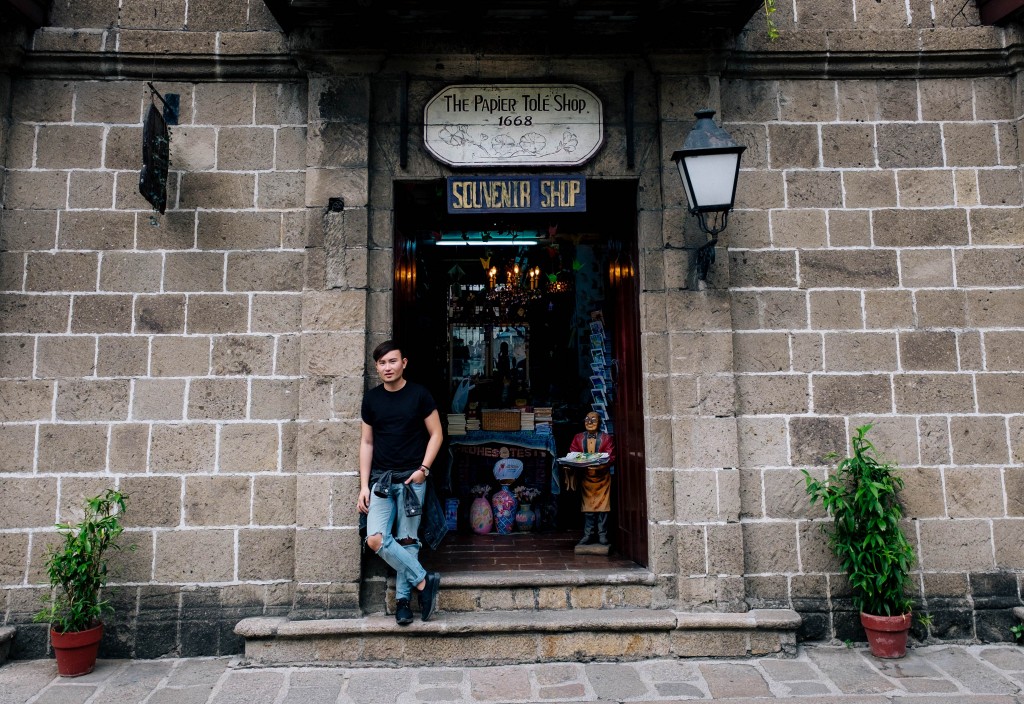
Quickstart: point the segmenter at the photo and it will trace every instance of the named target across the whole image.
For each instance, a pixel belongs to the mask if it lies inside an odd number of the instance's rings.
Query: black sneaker
[[[441,578],[440,574],[436,572],[428,572],[425,581],[424,587],[419,593],[421,617],[423,622],[430,619],[436,609],[438,594]]]
[[[412,623],[414,619],[413,613],[408,599],[400,599],[396,601],[396,610],[395,615],[397,625],[408,625]]]

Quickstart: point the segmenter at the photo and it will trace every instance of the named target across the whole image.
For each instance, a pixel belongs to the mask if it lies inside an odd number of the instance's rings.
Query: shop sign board
[[[586,178],[581,175],[551,175],[475,176],[453,176],[447,178],[447,200],[448,212],[452,214],[586,212]]]
[[[596,154],[603,142],[603,105],[596,95],[580,86],[569,84],[516,84],[512,85],[455,85],[445,88],[430,99],[424,109],[424,140],[427,150],[442,163],[458,167],[483,166],[492,167],[556,166],[572,167],[584,164]]]

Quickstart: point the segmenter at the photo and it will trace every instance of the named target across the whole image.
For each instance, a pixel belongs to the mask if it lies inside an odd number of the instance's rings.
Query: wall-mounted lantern
[[[696,112],[697,121],[685,140],[683,148],[673,153],[672,158],[676,163],[685,189],[690,212],[697,217],[700,229],[711,238],[697,250],[694,263],[698,280],[706,280],[709,269],[714,262],[718,236],[727,226],[728,212],[733,210],[741,156],[746,147],[736,143],[730,135],[712,121],[715,110],[703,109]]]

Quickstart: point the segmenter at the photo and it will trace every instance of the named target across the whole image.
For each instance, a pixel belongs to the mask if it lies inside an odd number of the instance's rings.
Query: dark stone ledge
[[[305,74],[299,67],[296,57],[290,54],[268,55],[235,55],[225,56],[154,53],[150,54],[31,52],[26,54],[16,74],[20,76],[71,79],[101,78],[180,80],[233,80],[278,81],[284,79],[304,78]]]

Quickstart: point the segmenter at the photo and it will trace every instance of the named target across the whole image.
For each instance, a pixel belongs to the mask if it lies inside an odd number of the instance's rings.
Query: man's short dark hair
[[[378,345],[372,352],[372,357],[375,363],[383,356],[393,351],[399,351],[401,357],[405,356],[402,354],[401,347],[397,341],[393,340],[388,340]]]

